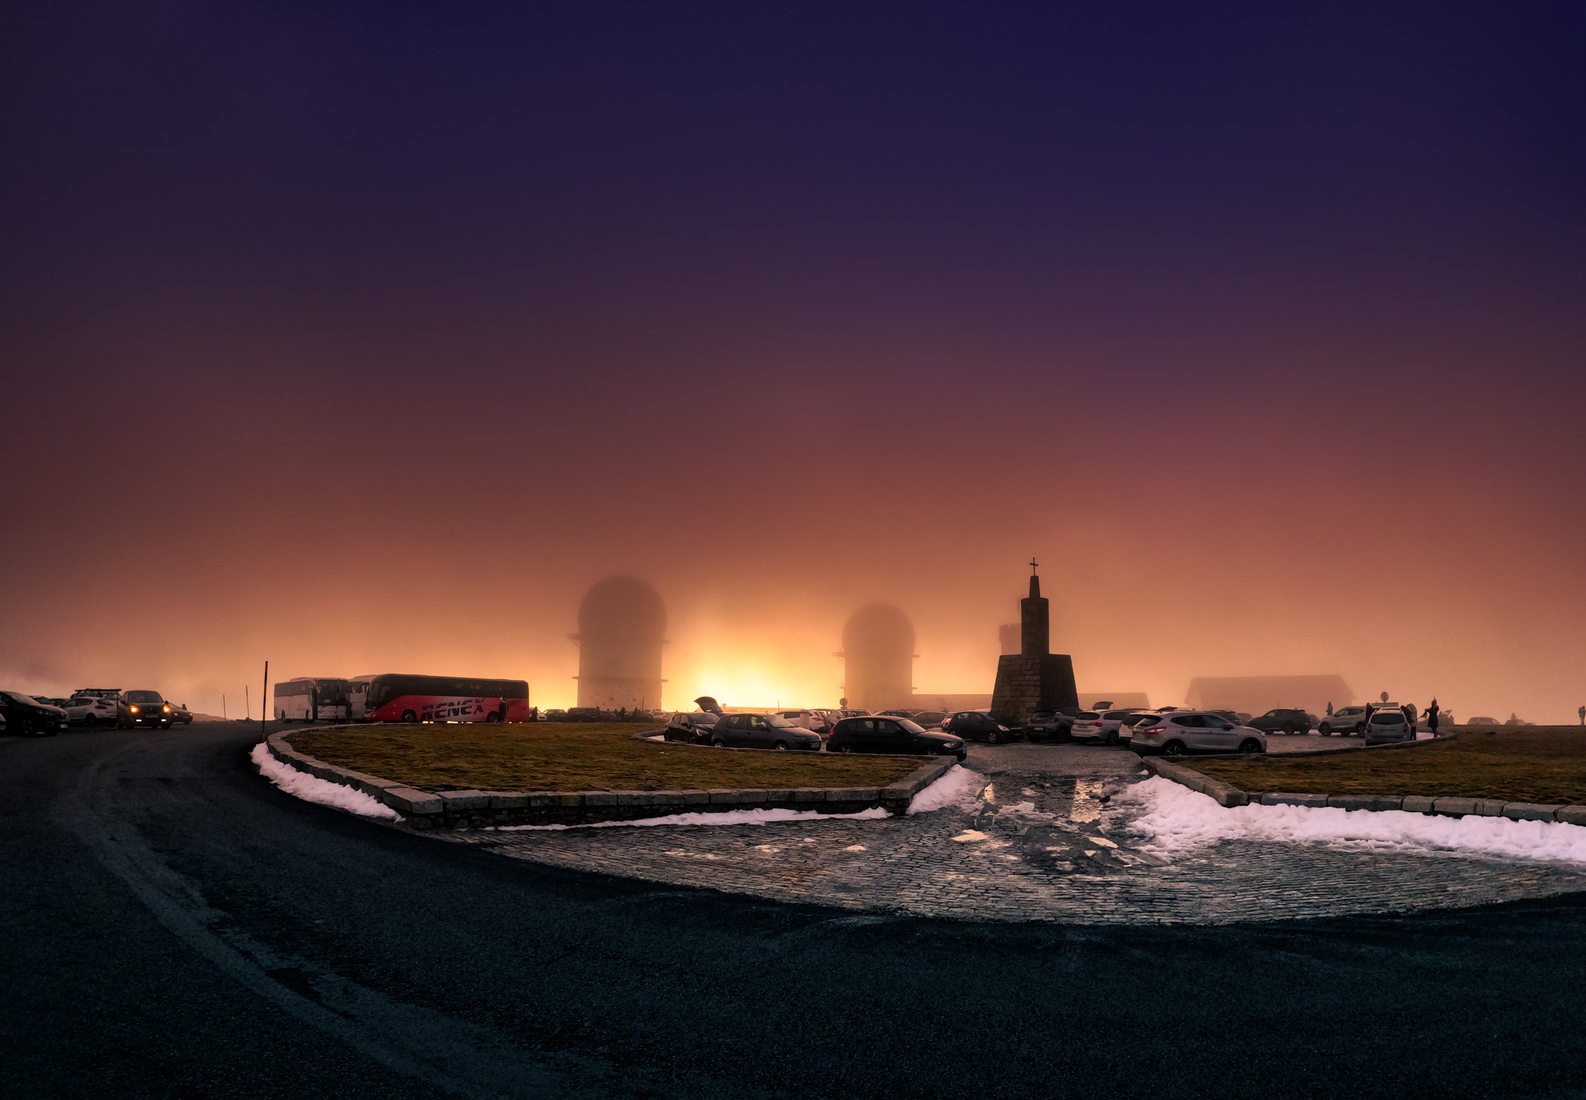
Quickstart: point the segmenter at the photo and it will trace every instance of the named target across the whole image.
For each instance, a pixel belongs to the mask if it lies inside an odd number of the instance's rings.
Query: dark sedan
[[[0,713],[5,719],[5,731],[12,735],[28,733],[39,735],[54,734],[67,725],[67,716],[64,709],[41,702],[29,696],[9,691],[0,691]]]
[[[720,719],[719,715],[709,712],[678,712],[671,716],[663,733],[664,740],[700,744],[709,744],[711,730]]]
[[[735,714],[722,717],[710,730],[710,745],[721,747],[740,747],[782,750],[820,751],[824,742],[821,736],[774,714]]]
[[[988,713],[981,711],[964,711],[951,714],[941,725],[942,730],[968,740],[983,741],[994,744],[1018,739],[1019,733],[995,721]]]
[[[827,743],[827,751],[919,755],[950,755],[962,762],[966,756],[965,744],[961,738],[950,734],[926,730],[911,719],[879,715],[844,718],[836,724]]]

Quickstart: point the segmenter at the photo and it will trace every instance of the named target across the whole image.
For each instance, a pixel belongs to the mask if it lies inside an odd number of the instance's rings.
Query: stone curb
[[[1466,816],[1502,817],[1511,820],[1553,822],[1586,825],[1586,805],[1541,804],[1455,797],[1433,797],[1414,795],[1336,795],[1290,792],[1265,792],[1253,799],[1249,793],[1184,766],[1170,763],[1157,757],[1143,757],[1142,762],[1148,771],[1211,797],[1226,807],[1256,804],[1269,806],[1282,805],[1314,808],[1324,807],[1375,812],[1392,810],[1458,818]]]
[[[1244,791],[1186,767],[1168,762],[1157,757],[1141,757],[1142,761],[1147,770],[1211,797],[1225,807],[1243,806],[1250,802],[1249,795]]]
[[[850,814],[879,806],[892,814],[903,814],[913,796],[957,763],[953,758],[935,758],[887,787],[552,792],[548,791],[429,791],[324,763],[292,747],[284,732],[266,737],[267,751],[284,764],[322,779],[358,789],[404,815],[406,825],[420,830],[473,828],[521,824],[575,824],[646,818],[682,812],[722,812],[738,809],[781,808]]]

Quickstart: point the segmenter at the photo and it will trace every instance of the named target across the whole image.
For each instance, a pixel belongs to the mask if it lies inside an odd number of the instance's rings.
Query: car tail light
[[[1144,735],[1152,735],[1161,734],[1166,732],[1166,728],[1162,726],[1153,726],[1141,731]]]

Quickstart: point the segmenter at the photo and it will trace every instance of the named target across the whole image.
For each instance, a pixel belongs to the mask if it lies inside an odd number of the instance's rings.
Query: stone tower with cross
[[[1071,656],[1050,653],[1050,620],[1048,600],[1041,596],[1036,560],[1032,559],[1028,596],[1021,601],[1020,653],[1000,655],[990,712],[997,721],[1010,726],[1023,726],[1034,711],[1078,707],[1077,690]]]

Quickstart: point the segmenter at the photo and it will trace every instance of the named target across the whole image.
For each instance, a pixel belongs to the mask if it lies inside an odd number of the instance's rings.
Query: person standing
[[[1433,739],[1437,737],[1440,715],[1440,710],[1436,699],[1434,696],[1426,710],[1426,716],[1428,728]]]
[[[1334,713],[1334,708],[1333,703],[1329,701],[1326,707],[1326,717],[1332,717]]]

